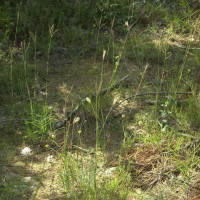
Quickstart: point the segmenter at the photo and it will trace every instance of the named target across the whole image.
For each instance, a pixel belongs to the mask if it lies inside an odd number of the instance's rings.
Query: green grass
[[[50,199],[52,195],[58,199],[158,199],[162,200],[176,198],[183,199],[195,197],[196,193],[191,189],[198,177],[199,161],[199,129],[200,123],[199,94],[199,1],[192,2],[186,0],[163,2],[158,1],[138,2],[133,5],[131,1],[106,0],[96,1],[57,1],[48,0],[43,2],[30,0],[17,2],[13,1],[6,2],[0,6],[0,148],[0,199],[38,199],[43,198]],[[63,119],[78,105],[82,105],[73,119],[60,129],[55,129],[55,122]],[[111,86],[127,74],[131,75],[129,79],[113,90],[109,90],[105,95],[100,95],[100,90]],[[20,152],[25,147],[29,147],[33,150],[31,156],[23,157]],[[146,95],[133,97],[116,107],[119,102],[132,95],[146,93]],[[26,167],[12,167],[19,161],[26,163]],[[24,184],[24,177],[30,177],[34,180]],[[167,94],[147,94],[153,92],[164,92]],[[126,30],[136,21],[136,23],[130,31]],[[49,162],[47,156],[52,156],[54,160]],[[91,98],[96,92],[95,98]]]

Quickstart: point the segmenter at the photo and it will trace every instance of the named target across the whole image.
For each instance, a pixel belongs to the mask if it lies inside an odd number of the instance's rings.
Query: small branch
[[[82,106],[85,102],[87,97],[82,100],[81,101],[71,113],[72,114],[70,114],[63,120],[56,122],[55,129],[60,129],[58,128],[64,127],[67,121],[71,121],[72,118],[76,115],[78,111]],[[91,99],[92,99],[98,95],[103,95],[107,93],[109,91],[110,91],[119,86],[119,84],[126,80],[126,79],[130,77],[130,75],[128,75],[126,76],[109,88],[107,88],[103,90],[98,93],[93,93]]]
[[[138,20],[137,18],[133,24],[132,23],[128,30],[130,31],[133,27],[134,25],[135,27],[135,24],[139,21],[139,17]]]
[[[193,50],[200,50],[200,48],[190,48],[184,47],[174,44],[173,45],[173,46],[184,49]]]
[[[101,91],[100,92],[99,94],[102,95],[106,94],[109,90],[110,90],[110,91],[119,86],[119,84],[120,84],[128,78],[131,76],[129,75],[126,76],[120,80],[120,81],[116,83],[112,86],[109,88],[107,88]],[[98,94],[94,93],[92,96],[92,99],[98,95]]]
[[[9,121],[31,121],[31,119],[22,119],[18,118],[20,119],[12,118],[14,119],[10,119],[0,120],[0,124],[1,123]]]
[[[53,83],[49,83],[49,84],[37,90],[36,93],[38,93],[46,88],[52,84]]]
[[[40,78],[47,82],[49,82],[51,81],[45,78],[46,77],[42,77]]]
[[[111,111],[111,112],[116,109],[119,105],[123,103],[123,102],[135,97],[139,96],[154,95],[159,95],[174,94],[193,94],[193,92],[175,92],[177,93],[173,92],[154,92],[150,93],[146,93],[136,94],[128,97],[123,100],[114,107]],[[198,92],[194,93],[197,94],[198,94]]]
[[[199,138],[191,135],[177,132],[177,133],[179,136],[188,137],[192,139],[199,140]]]

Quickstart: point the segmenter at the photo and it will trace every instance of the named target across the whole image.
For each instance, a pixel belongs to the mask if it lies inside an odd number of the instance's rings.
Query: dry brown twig
[[[192,47],[191,48],[189,47],[185,47],[174,44],[172,45],[174,46],[182,49],[195,50],[200,50],[200,48],[196,48]]]
[[[155,95],[159,95],[174,94],[193,94],[193,92],[152,92],[150,93],[142,93],[133,95],[126,98],[117,104],[111,111],[112,112],[114,110],[125,101],[126,101],[132,98],[140,96]],[[197,94],[198,94],[198,92],[194,93]]]
[[[88,97],[87,97],[82,100],[81,101],[71,113],[63,120],[59,121],[55,123],[55,129],[58,129],[64,127],[67,121],[71,121],[72,118],[76,115],[78,111],[83,105],[87,100]],[[103,90],[98,93],[93,93],[92,95],[91,100],[93,99],[98,95],[103,95],[117,87],[128,78],[131,76],[129,75],[126,76],[121,79],[121,80],[110,87],[107,88]]]

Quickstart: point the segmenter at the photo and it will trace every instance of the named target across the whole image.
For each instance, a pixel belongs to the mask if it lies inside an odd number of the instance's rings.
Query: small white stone
[[[25,181],[26,183],[31,181],[32,179],[32,177],[24,177],[23,179],[24,183]]]
[[[41,96],[45,96],[47,94],[44,92],[40,91],[37,93]]]
[[[47,162],[52,162],[54,160],[53,155],[51,155],[46,158]]]
[[[27,156],[31,154],[31,149],[29,147],[25,147],[21,152],[22,155]]]
[[[117,167],[112,167],[108,169],[104,172],[103,177],[106,178],[111,178],[115,176],[117,172],[118,167],[117,169]]]

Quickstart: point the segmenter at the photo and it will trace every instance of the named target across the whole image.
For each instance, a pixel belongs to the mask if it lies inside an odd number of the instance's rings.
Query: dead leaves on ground
[[[199,198],[200,194],[200,188],[198,185],[200,178],[200,174],[197,169],[194,174],[190,179],[184,176],[180,168],[177,167],[178,165],[177,161],[171,156],[166,156],[166,150],[160,150],[155,146],[151,145],[147,146],[148,145],[140,144],[136,149],[132,150],[128,150],[122,154],[122,158],[120,162],[114,161],[110,164],[113,166],[119,165],[124,166],[129,173],[131,173],[132,179],[133,188],[139,187],[143,190],[147,191],[151,191],[152,195],[154,193],[158,194],[159,192],[163,192],[167,199],[183,199],[193,199],[195,200]],[[186,157],[180,155],[179,158],[183,163]],[[192,180],[196,180],[195,182]]]

